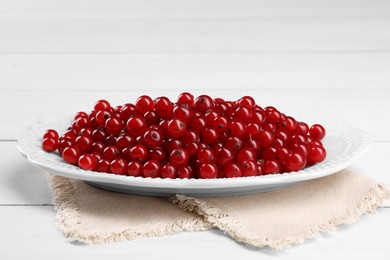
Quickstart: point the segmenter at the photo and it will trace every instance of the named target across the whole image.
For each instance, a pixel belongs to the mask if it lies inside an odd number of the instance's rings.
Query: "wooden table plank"
[[[373,90],[389,90],[390,74],[390,52],[382,53],[341,53],[262,53],[250,54],[246,53],[224,54],[213,53],[205,54],[134,54],[112,55],[108,54],[96,55],[50,55],[46,54],[14,55],[10,54],[0,55],[0,90],[102,90],[115,89],[120,90],[143,89],[149,90],[168,89],[192,89],[215,90],[238,89],[301,89],[305,90],[328,89],[335,90],[339,89],[348,90],[366,89]]]
[[[292,5],[287,1],[275,4],[270,1],[219,1],[195,3],[176,1],[170,1],[167,5],[155,2],[143,4],[134,1],[107,6],[106,2],[88,1],[72,7],[72,3],[58,5],[39,0],[37,5],[28,4],[23,8],[24,1],[12,4],[8,1],[2,5],[6,8],[0,14],[0,18],[6,22],[0,23],[0,34],[3,38],[0,42],[0,53],[123,53],[156,52],[210,52],[317,51],[389,51],[390,37],[388,33],[390,6],[386,1],[344,1],[341,5],[336,1],[324,4],[314,4],[307,0],[299,1],[297,5]]]
[[[351,259],[368,259],[387,260],[390,254],[388,243],[390,239],[390,227],[387,222],[390,217],[390,208],[382,209],[376,214],[363,216],[357,223],[350,225],[342,225],[337,232],[322,235],[303,244],[295,246],[280,252],[268,249],[257,249],[240,245],[221,232],[215,231],[199,232],[195,233],[185,232],[175,235],[164,237],[141,239],[127,242],[93,246],[85,246],[67,243],[65,239],[55,227],[53,207],[0,207],[0,240],[2,244],[0,256],[5,259],[20,259],[24,258],[37,259],[52,257],[59,259],[99,259],[132,257],[136,259],[176,259],[184,257],[188,260],[207,259],[211,256],[217,256],[223,259],[271,259],[277,257],[281,259],[337,259],[341,256]]]

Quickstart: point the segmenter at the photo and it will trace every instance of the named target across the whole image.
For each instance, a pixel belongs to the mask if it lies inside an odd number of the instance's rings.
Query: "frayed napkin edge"
[[[264,237],[260,237],[240,223],[240,221],[229,215],[217,208],[211,207],[205,202],[195,198],[184,196],[186,195],[177,195],[170,200],[186,211],[194,212],[202,216],[204,220],[228,234],[234,239],[239,242],[262,248],[267,246],[274,249],[281,250],[292,245],[303,243],[305,240],[314,238],[321,233],[328,233],[337,230],[337,226],[343,224],[350,224],[355,222],[364,214],[371,213],[375,213],[377,208],[379,207],[390,194],[388,189],[385,184],[376,183],[375,186],[370,188],[361,201],[342,214],[333,218],[328,221],[303,232],[301,234],[285,238],[277,239]]]
[[[169,225],[163,225],[156,223],[141,227],[124,230],[120,232],[106,231],[108,232],[91,233],[85,232],[81,230],[81,218],[76,197],[77,190],[70,179],[49,173],[46,173],[49,184],[53,194],[53,202],[56,213],[55,220],[59,229],[61,230],[69,242],[78,242],[86,244],[99,244],[144,238],[151,237],[165,236],[175,234],[184,231],[196,232],[197,231],[204,231],[212,228],[211,224],[206,223],[196,218],[186,221],[173,222]]]

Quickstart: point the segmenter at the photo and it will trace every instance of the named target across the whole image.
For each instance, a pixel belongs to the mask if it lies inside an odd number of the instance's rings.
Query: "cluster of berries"
[[[191,93],[183,92],[175,102],[164,96],[153,99],[146,95],[140,96],[134,104],[128,103],[121,106],[112,107],[108,101],[104,100],[97,101],[92,112],[78,112],[74,117],[74,121],[67,131],[60,136],[57,131],[50,129],[43,134],[42,148],[48,152],[58,151],[65,162],[76,165],[85,170],[132,176],[171,178],[224,178],[254,176],[298,171],[324,160],[326,156],[326,151],[321,142],[325,135],[325,128],[318,124],[310,126],[282,113],[274,107],[270,106],[263,108],[256,104],[252,97],[245,96],[235,101],[226,101],[220,98],[212,98],[206,95],[201,95],[195,98]]]

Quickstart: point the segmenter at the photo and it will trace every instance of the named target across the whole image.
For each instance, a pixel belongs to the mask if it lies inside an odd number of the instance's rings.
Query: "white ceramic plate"
[[[317,123],[323,124],[328,132],[322,143],[327,150],[327,157],[325,161],[297,172],[262,176],[224,179],[175,179],[147,178],[116,175],[82,170],[75,166],[65,163],[57,153],[47,153],[41,149],[41,142],[44,131],[50,128],[55,129],[61,133],[69,126],[71,121],[67,119],[62,119],[55,122],[39,122],[18,140],[17,144],[20,151],[32,164],[44,170],[60,176],[83,180],[94,186],[119,192],[152,196],[171,196],[175,194],[182,194],[201,197],[239,195],[270,191],[283,188],[308,180],[323,177],[337,172],[347,167],[368,149],[370,141],[366,132],[343,123],[325,115],[305,115],[306,112],[299,116],[295,113],[291,113],[294,117],[310,124]]]

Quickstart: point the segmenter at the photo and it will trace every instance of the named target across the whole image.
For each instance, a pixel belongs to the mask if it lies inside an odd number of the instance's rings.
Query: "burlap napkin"
[[[216,227],[224,231],[237,241],[259,247],[268,246],[272,248],[281,249],[289,245],[302,242],[306,239],[314,237],[321,232],[327,232],[335,230],[337,225],[355,222],[363,213],[373,213],[377,207],[381,205],[389,193],[385,186],[374,181],[363,175],[347,171],[344,171],[322,178],[304,182],[288,188],[276,191],[243,196],[211,198],[195,198],[179,195],[169,199],[122,194],[103,190],[90,186],[81,181],[66,178],[48,174],[49,183],[53,191],[53,200],[57,211],[56,218],[60,228],[69,240],[87,243],[99,243],[173,234],[182,231],[198,231]]]

